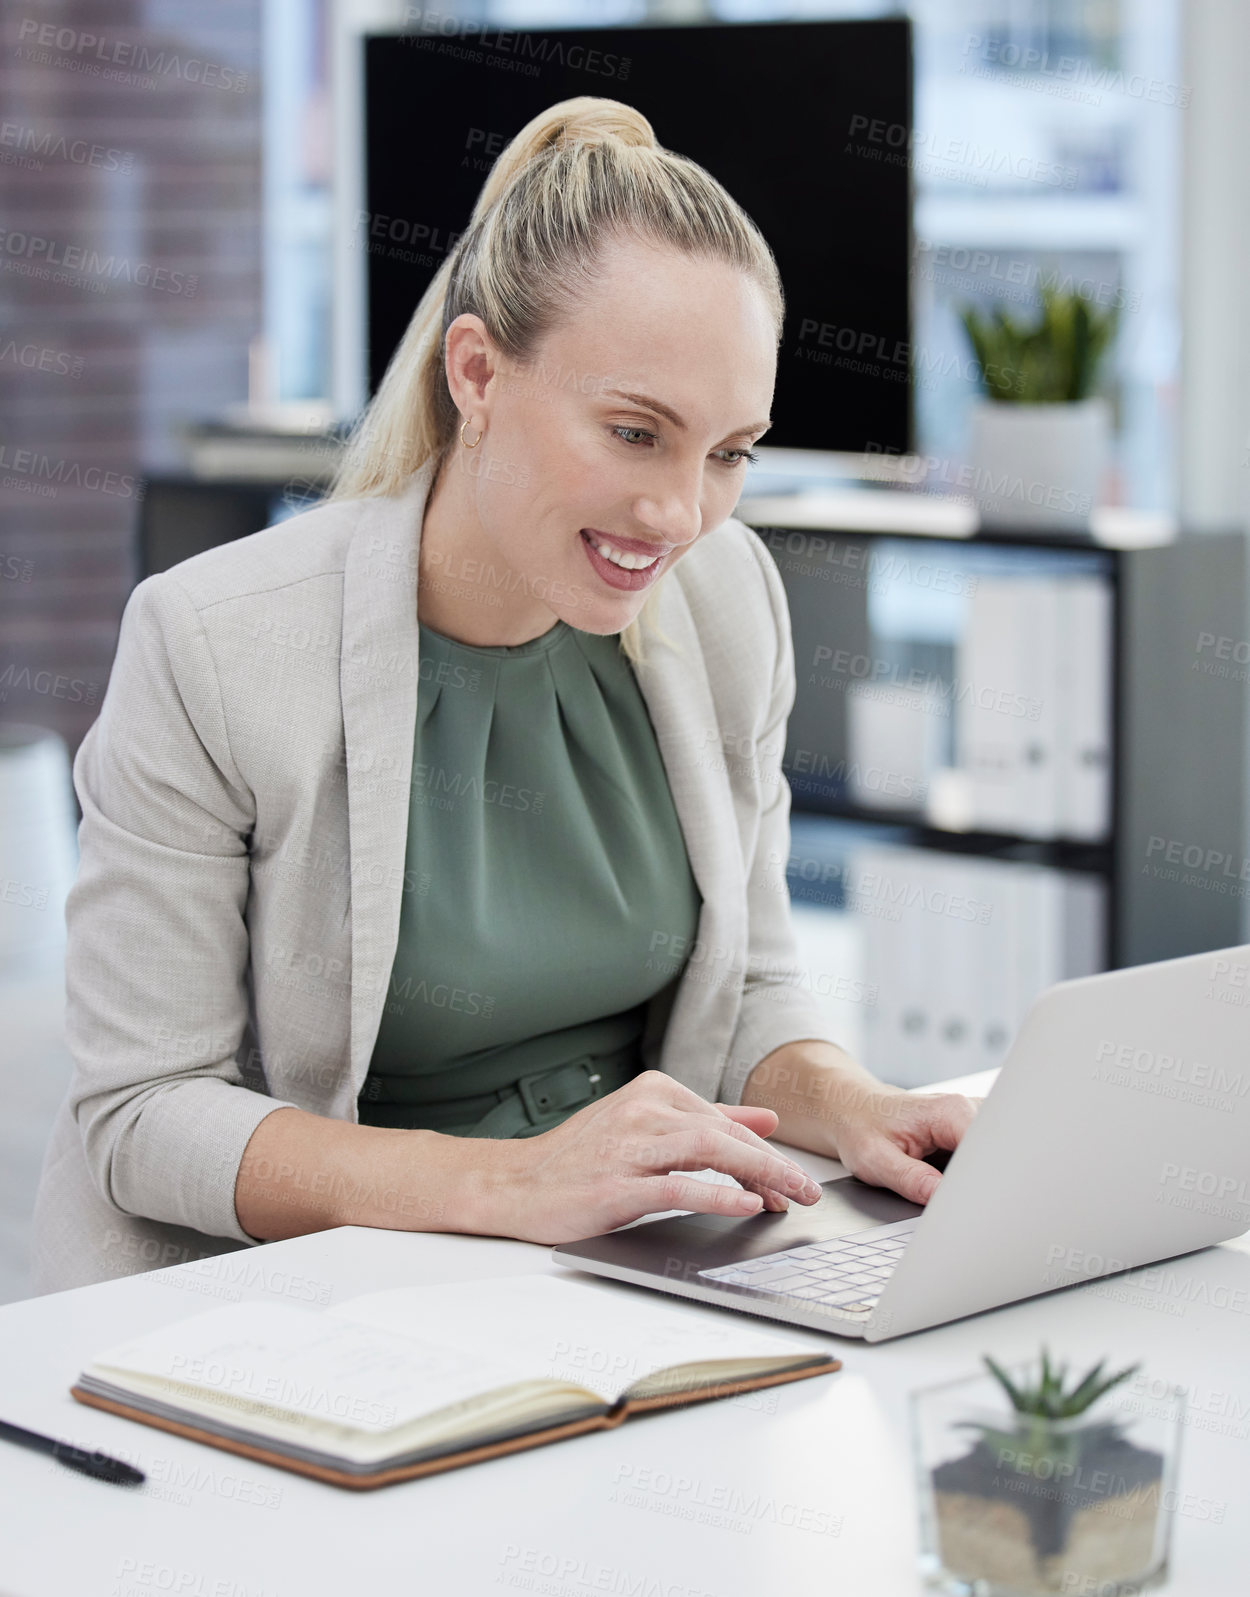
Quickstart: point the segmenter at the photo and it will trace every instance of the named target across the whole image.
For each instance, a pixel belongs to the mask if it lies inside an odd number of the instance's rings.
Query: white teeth
[[[649,559],[641,555],[619,551],[608,545],[592,539],[591,541],[597,552],[613,563],[627,570],[638,570],[645,569],[653,565],[659,557],[655,556]]]

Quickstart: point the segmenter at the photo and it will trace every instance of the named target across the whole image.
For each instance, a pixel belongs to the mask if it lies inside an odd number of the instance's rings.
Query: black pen
[[[98,1451],[89,1453],[68,1443],[30,1431],[0,1420],[0,1438],[48,1455],[69,1467],[100,1480],[119,1485],[141,1484],[147,1478],[142,1471]]]

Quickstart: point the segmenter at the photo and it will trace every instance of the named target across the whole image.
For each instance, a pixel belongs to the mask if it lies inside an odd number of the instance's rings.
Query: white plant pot
[[[1100,397],[1072,403],[1020,404],[982,400],[975,403],[971,418],[969,457],[973,492],[983,526],[1004,529],[1087,532],[1093,507],[1097,502],[1109,451],[1110,419],[1108,403]]]

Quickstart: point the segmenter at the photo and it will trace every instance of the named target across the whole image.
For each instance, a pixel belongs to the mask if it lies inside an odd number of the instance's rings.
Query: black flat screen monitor
[[[585,95],[624,100],[648,117],[661,144],[704,165],[756,221],[778,260],[788,306],[768,446],[800,449],[906,451],[912,444],[909,360],[910,150],[912,110],[911,29],[906,19],[510,31],[422,11],[407,32],[365,40],[366,213],[353,217],[353,245],[367,251],[369,387],[374,392],[424,290],[467,222],[486,174],[503,147],[533,116],[560,100]]]

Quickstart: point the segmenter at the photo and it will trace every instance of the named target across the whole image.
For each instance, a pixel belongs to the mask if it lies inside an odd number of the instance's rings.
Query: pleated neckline
[[[573,633],[574,629],[563,620],[558,619],[550,629],[536,638],[515,646],[487,646],[470,644],[448,637],[423,622],[419,622],[419,629],[448,650],[459,651],[469,655],[499,659],[512,658],[523,658],[549,651]]]

